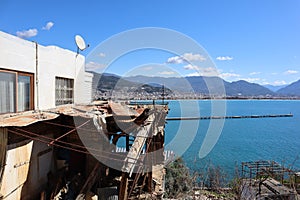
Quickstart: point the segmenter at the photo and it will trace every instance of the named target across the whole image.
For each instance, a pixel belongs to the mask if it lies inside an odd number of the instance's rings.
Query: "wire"
[[[84,151],[69,147],[61,145],[55,143],[53,144],[52,145],[52,146],[56,146],[62,148],[74,151],[81,153],[82,153],[95,156],[96,158],[96,156],[101,158],[105,158],[110,160],[114,160],[124,162],[124,160],[119,159],[107,156],[99,155],[101,154],[96,154],[94,155],[87,151]],[[44,140],[39,139],[25,134],[17,132],[18,131],[8,130],[10,132],[15,134],[20,135],[24,137],[29,138],[33,140],[41,142],[46,144],[49,145],[49,142],[48,142]],[[106,152],[102,152],[102,153],[106,153],[110,154],[111,153]],[[118,154],[112,154],[112,155],[116,156]]]
[[[76,144],[63,141],[60,140],[56,142],[60,142],[60,143],[76,147],[89,150],[98,152],[106,154],[108,154],[108,156],[115,156],[123,158],[123,156],[121,155],[111,153],[92,148],[83,146]],[[25,133],[33,135],[37,137],[41,137],[46,139],[48,140],[52,140],[54,139],[43,135],[41,135],[37,134],[32,132],[17,128],[13,128],[19,131],[25,132]],[[46,143],[49,145],[53,145],[54,144],[49,144],[49,142]]]
[[[55,122],[42,121],[42,123],[50,124],[51,125],[64,127],[74,129],[74,128],[83,130],[91,132],[98,133],[98,131],[85,128],[73,126],[66,125],[62,124],[54,123]]]

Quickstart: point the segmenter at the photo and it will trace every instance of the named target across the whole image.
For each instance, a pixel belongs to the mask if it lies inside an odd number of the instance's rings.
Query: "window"
[[[32,110],[33,108],[33,75],[28,73],[14,72],[12,71],[0,70],[0,113],[5,113],[18,112]]]
[[[74,93],[74,89],[73,79],[62,78],[60,77],[56,77],[56,83],[55,81],[56,88],[55,86],[56,90],[55,96],[56,104],[57,105],[72,104],[74,101],[74,97],[73,99]]]

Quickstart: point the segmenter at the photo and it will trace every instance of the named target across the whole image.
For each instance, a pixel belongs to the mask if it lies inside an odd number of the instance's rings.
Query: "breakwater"
[[[233,119],[250,118],[270,118],[287,117],[293,117],[293,114],[271,114],[267,115],[246,115],[228,116],[208,116],[190,117],[171,117],[165,119],[167,120],[201,120],[220,119]]]

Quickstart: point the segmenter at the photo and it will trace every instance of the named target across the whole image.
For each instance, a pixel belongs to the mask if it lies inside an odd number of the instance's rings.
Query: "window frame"
[[[59,76],[55,76],[55,106],[67,105],[74,104],[74,81],[75,83],[74,79],[70,78],[63,77]],[[57,93],[59,90],[57,87],[57,81],[58,81],[61,80],[70,81],[65,85],[66,87],[64,91],[63,91],[66,96],[68,93],[68,91],[71,91],[71,103],[65,103],[66,101],[70,101],[68,100],[69,98],[66,100],[61,99],[63,98],[58,99],[57,97]],[[68,87],[69,82],[72,87]],[[62,92],[62,89],[60,89],[60,92]],[[58,103],[59,101],[63,103]]]
[[[34,74],[32,73],[25,72],[12,70],[0,68],[0,72],[15,74],[15,87],[14,96],[15,100],[14,105],[14,113],[30,111],[30,110],[34,110],[34,101],[35,103],[34,96]],[[30,77],[30,85],[29,92],[30,90],[29,101],[29,109],[24,111],[19,111],[18,106],[18,76],[26,76]],[[9,112],[4,112],[2,113],[0,110],[0,114],[2,114],[11,113]]]

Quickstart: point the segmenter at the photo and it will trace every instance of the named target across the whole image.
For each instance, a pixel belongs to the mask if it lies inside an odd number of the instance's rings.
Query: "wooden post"
[[[129,149],[129,134],[127,134],[126,137],[126,150],[128,153]]]
[[[153,159],[153,155],[150,153],[152,152],[156,149],[154,149],[154,144],[153,139],[147,139],[147,143],[146,141],[147,146],[146,149],[147,149],[147,153],[148,153],[146,158],[147,160],[146,167],[148,168],[149,172],[147,174],[147,191],[150,193],[152,193],[152,171]]]
[[[149,173],[148,171],[147,177],[148,175],[147,182],[147,191],[150,193],[152,193],[152,171],[150,171]]]
[[[128,198],[128,173],[123,172],[122,175],[120,186],[119,193],[119,200],[127,200]]]

